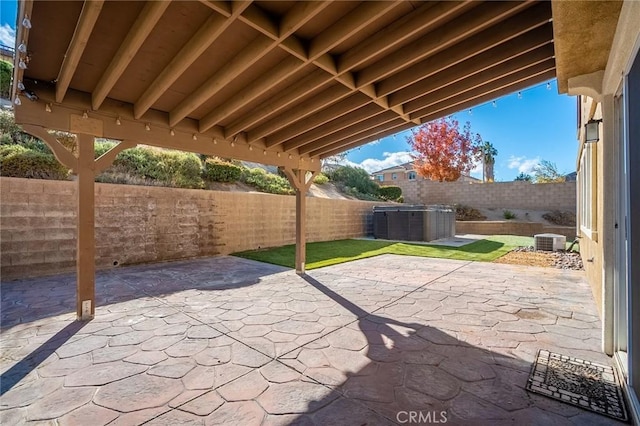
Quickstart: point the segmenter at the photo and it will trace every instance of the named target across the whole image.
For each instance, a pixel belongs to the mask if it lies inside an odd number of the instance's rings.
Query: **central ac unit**
[[[549,233],[545,234],[540,234],[534,235],[534,250],[551,251],[556,251],[565,250],[566,244],[566,237],[562,235],[556,234],[552,234]]]

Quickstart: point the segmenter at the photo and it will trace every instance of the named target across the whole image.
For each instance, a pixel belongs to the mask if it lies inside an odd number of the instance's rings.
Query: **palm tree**
[[[495,158],[498,153],[497,149],[488,141],[484,141],[484,143],[480,147],[483,163],[483,181],[492,182],[494,181],[494,172]]]

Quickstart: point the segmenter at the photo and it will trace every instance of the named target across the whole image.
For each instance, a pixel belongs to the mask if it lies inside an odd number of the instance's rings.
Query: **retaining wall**
[[[112,267],[115,261],[121,265],[172,260],[232,253],[240,251],[295,243],[295,197],[258,193],[227,192],[97,183],[96,189],[96,263],[98,268]],[[67,272],[75,269],[76,249],[76,183],[69,181],[53,181],[2,177],[0,181],[0,247],[1,259],[0,272],[2,280]],[[372,233],[372,206],[380,203],[360,201],[307,198],[307,238],[309,242],[361,237]]]

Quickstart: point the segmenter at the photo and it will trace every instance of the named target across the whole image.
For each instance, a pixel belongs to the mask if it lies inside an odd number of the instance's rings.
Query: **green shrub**
[[[168,150],[160,150],[143,147],[134,147],[119,153],[109,171],[125,173],[137,178],[156,181],[161,185],[185,188],[203,188],[202,173],[202,163],[197,154]],[[106,151],[109,143],[105,142],[99,149]]]
[[[503,213],[503,217],[508,220],[509,220],[517,218],[517,215],[511,211],[509,210],[504,210]]]
[[[378,194],[382,199],[391,201],[395,201],[399,199],[402,195],[402,189],[397,186],[392,186],[380,186],[378,190]]]
[[[399,203],[404,203],[404,198],[405,197],[401,196],[396,200]]]
[[[208,158],[205,162],[203,170],[203,175],[204,179],[214,182],[234,182],[240,179],[242,172],[242,167],[235,164],[217,159]]]
[[[329,179],[325,174],[321,173],[319,173],[314,179],[314,183],[318,185],[322,185],[326,184],[329,180]]]
[[[13,70],[13,66],[11,62],[3,60],[0,60],[0,97],[7,99],[9,99],[10,95],[10,87],[12,76]]]
[[[101,156],[108,151],[113,148],[116,144],[115,142],[105,141],[96,141],[94,145],[95,158],[97,158]]]
[[[28,178],[59,180],[66,180],[70,171],[56,160],[57,159],[51,154],[40,152],[18,145],[5,145],[0,147],[0,172],[1,176]]]
[[[379,185],[371,180],[369,174],[364,169],[348,166],[340,166],[329,173],[328,177],[344,191],[348,188],[353,188],[360,194],[377,199]]]
[[[288,180],[278,175],[267,173],[264,169],[258,168],[254,168],[252,169],[244,169],[241,176],[241,181],[258,189],[258,191],[275,194],[292,194],[295,192],[289,183]]]

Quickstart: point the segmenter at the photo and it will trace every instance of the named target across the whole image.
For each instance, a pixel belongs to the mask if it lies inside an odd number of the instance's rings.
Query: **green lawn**
[[[518,246],[527,246],[533,244],[533,238],[527,237],[495,235],[461,247],[453,247],[403,243],[375,240],[355,240],[351,239],[326,242],[307,243],[306,269],[312,269],[375,256],[383,254],[392,254],[474,261],[492,261]],[[232,254],[236,256],[268,263],[294,268],[295,244],[275,248],[241,252]]]

